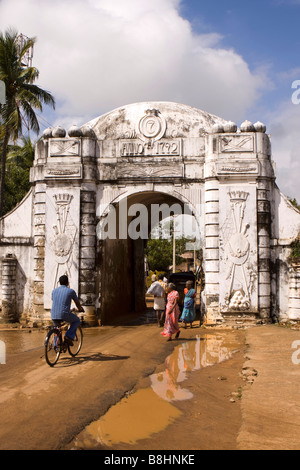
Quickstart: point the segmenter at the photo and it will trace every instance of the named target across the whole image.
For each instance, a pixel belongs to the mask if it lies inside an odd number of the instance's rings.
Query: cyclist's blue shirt
[[[70,313],[70,309],[72,300],[77,301],[79,300],[74,290],[66,286],[62,285],[53,290],[52,295],[52,303],[53,301],[51,312],[51,319],[62,320]]]

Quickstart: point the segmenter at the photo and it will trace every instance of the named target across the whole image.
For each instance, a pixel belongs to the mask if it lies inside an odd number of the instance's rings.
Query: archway
[[[97,266],[98,282],[99,316],[102,324],[110,322],[113,318],[122,316],[132,312],[140,312],[146,310],[145,295],[145,261],[144,250],[153,230],[160,222],[173,216],[194,217],[196,226],[199,225],[191,204],[183,198],[176,197],[166,192],[154,191],[138,191],[118,198],[107,207],[99,222],[97,231],[98,239],[98,261]],[[199,227],[195,232],[200,233]]]

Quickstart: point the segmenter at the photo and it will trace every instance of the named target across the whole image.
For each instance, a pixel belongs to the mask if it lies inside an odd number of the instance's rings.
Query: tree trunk
[[[1,169],[0,190],[0,217],[4,216],[3,215],[4,203],[4,190],[5,182],[6,164],[7,148],[9,140],[9,133],[6,129],[3,144],[1,159]]]

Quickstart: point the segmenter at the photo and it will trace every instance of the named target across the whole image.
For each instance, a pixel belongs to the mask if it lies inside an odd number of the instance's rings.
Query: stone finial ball
[[[95,138],[95,134],[93,130],[90,126],[85,126],[87,127],[83,127],[81,131],[82,131],[83,138],[84,137],[86,137]]]
[[[224,133],[224,128],[222,124],[214,124],[212,128],[212,133]]]
[[[79,127],[74,124],[69,128],[68,133],[69,137],[82,137],[82,131]]]
[[[56,138],[61,138],[66,136],[66,131],[60,126],[58,126],[54,128],[52,132],[52,136]]]
[[[228,121],[228,122],[224,124],[224,132],[227,133],[235,133],[237,130],[237,126],[234,122],[230,121]]]
[[[247,120],[243,122],[240,127],[241,132],[255,132],[255,129],[253,123]]]
[[[259,121],[254,124],[254,127],[257,133],[258,132],[265,133],[266,131],[266,125]]]
[[[42,135],[45,139],[53,137],[52,136],[52,128],[50,127],[44,130]]]

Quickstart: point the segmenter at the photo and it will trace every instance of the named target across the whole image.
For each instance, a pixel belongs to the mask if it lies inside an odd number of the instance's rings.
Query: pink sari
[[[170,337],[174,334],[178,333],[179,332],[179,328],[178,321],[180,314],[180,310],[178,304],[176,304],[176,305],[172,312],[170,314],[170,311],[173,307],[176,300],[176,299],[179,300],[179,294],[177,291],[173,290],[173,291],[169,293],[167,298],[166,313],[166,318],[163,332],[161,333],[163,336]]]

